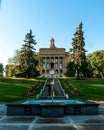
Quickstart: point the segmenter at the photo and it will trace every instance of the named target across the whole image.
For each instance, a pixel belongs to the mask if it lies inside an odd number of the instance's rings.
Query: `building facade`
[[[54,43],[54,39],[53,37],[50,41],[50,44],[49,48],[40,48],[39,50],[39,54],[42,59],[42,63],[41,70],[40,70],[42,75],[46,77],[49,77],[53,75],[57,77],[61,76],[66,72],[66,68],[67,64],[69,61],[69,54],[70,53],[66,52],[65,48],[57,48]]]

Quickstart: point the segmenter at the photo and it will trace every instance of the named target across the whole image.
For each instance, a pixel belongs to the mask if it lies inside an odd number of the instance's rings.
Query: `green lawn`
[[[90,79],[80,80],[76,80],[71,78],[67,78],[65,79],[60,79],[61,82],[63,87],[64,87],[64,88],[66,92],[67,94],[68,92],[69,97],[72,98],[86,99],[89,100],[104,100],[104,79]]]
[[[46,79],[35,78],[37,79],[21,79],[5,78],[0,78],[0,102],[11,102],[27,99],[31,99],[35,98],[38,93],[39,93],[41,88],[43,87],[45,80]],[[34,89],[32,96],[27,96],[29,95],[28,93],[30,92],[27,92],[32,90],[29,90],[33,87],[36,87],[36,89]]]
[[[45,81],[46,80],[42,78],[30,79],[22,79],[4,78],[0,78],[0,102],[13,102],[22,100],[27,99],[33,99],[37,97],[35,96],[39,93],[43,86]],[[104,79],[93,79],[77,80],[69,78],[64,78],[66,79],[60,79],[62,85],[66,92],[69,96],[69,98],[87,99],[88,100],[104,100]]]

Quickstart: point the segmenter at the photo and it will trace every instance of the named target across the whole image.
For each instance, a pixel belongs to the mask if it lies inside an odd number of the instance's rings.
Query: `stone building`
[[[57,77],[61,76],[66,72],[66,68],[67,64],[69,61],[69,54],[70,53],[66,52],[65,48],[58,48],[56,47],[54,42],[54,38],[53,37],[50,41],[50,44],[49,48],[40,48],[39,51],[40,57],[42,57],[42,65],[40,70],[42,75],[46,77],[49,77],[53,75]]]

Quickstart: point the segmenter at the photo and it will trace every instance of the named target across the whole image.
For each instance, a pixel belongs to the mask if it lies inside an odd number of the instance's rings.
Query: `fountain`
[[[53,117],[61,117],[65,115],[91,115],[98,114],[98,104],[95,103],[82,100],[77,100],[73,99],[65,98],[65,94],[66,95],[62,88],[60,83],[58,79],[54,78],[48,78],[43,88],[40,93],[37,97],[37,99],[31,100],[26,100],[14,103],[6,104],[7,106],[7,115],[10,116],[27,116],[25,115],[34,116],[32,115],[36,116]],[[50,93],[50,95],[49,95],[47,87],[47,84],[51,86]],[[57,86],[57,90],[56,88]]]
[[[54,97],[54,78],[53,78],[50,84],[51,86],[51,91],[52,101],[53,103]]]

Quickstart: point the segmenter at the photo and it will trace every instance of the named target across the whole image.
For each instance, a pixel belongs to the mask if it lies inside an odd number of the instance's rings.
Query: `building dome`
[[[48,48],[56,48],[55,44],[54,43],[55,39],[54,41],[54,38],[51,38],[50,41],[50,47]]]

